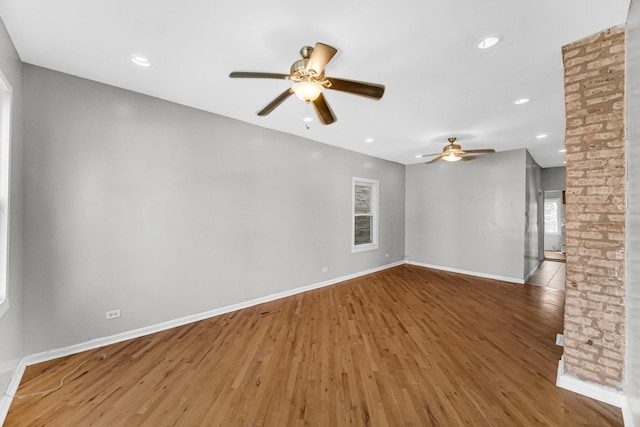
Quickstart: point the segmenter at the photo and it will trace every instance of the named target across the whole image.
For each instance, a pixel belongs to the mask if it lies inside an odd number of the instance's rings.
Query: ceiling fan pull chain
[[[311,108],[311,103],[312,102],[309,101],[305,102],[305,113],[303,117],[304,127],[308,130],[312,129],[311,128],[311,123],[313,122],[313,118]]]

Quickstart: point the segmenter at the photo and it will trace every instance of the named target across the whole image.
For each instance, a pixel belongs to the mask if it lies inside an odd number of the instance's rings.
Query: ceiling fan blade
[[[493,149],[478,149],[474,150],[464,150],[465,153],[493,153],[496,151]]]
[[[459,157],[464,161],[468,161],[473,160],[477,158],[477,156],[463,156]]]
[[[433,163],[441,159],[442,158],[442,154],[439,154],[441,155],[437,155],[439,156],[427,162],[424,163],[428,164]]]
[[[421,157],[425,157],[436,156],[436,155],[440,156],[443,154],[441,153],[436,153],[432,154],[426,154],[419,156]]]
[[[260,111],[256,114],[259,116],[266,116],[271,112],[291,95],[295,93],[289,88],[282,93],[277,97],[270,103]]]
[[[335,55],[337,53],[337,49],[325,44],[321,43],[316,43],[316,44],[307,63],[306,67],[306,71],[317,76],[321,76],[324,72],[324,69],[331,60]]]
[[[236,71],[230,73],[229,78],[258,78],[281,79],[288,79],[289,75],[287,74],[270,73],[258,72],[242,72]]]
[[[341,79],[330,77],[326,79],[332,84],[327,89],[337,90],[376,99],[380,99],[383,95],[385,90],[385,85],[363,82]]]
[[[313,104],[321,122],[326,125],[334,123],[337,120],[334,114],[322,93],[313,102]]]

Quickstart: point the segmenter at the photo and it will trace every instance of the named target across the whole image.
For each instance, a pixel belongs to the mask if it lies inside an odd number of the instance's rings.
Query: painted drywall
[[[526,156],[525,197],[525,219],[524,242],[524,279],[536,270],[540,262],[544,257],[543,250],[540,254],[541,242],[539,241],[543,239],[543,225],[540,225],[542,218],[542,210],[543,206],[539,203],[542,193],[542,176],[540,167],[529,153],[525,150]]]
[[[640,168],[636,165],[640,165],[640,2],[633,0],[631,5],[627,23],[627,139],[626,153],[628,163],[627,172],[627,227],[626,238],[627,252],[626,311],[626,324],[627,342],[625,367],[626,381],[625,392],[631,404],[635,426],[640,426],[640,326],[640,269]]]
[[[546,191],[554,190],[558,190],[560,191],[565,190],[565,177],[566,167],[556,167],[552,168],[542,168],[542,189]]]
[[[22,65],[14,47],[2,21],[0,19],[0,69],[12,88],[11,171],[9,248],[8,287],[9,310],[0,319],[0,391],[5,391],[23,353],[22,291],[22,170],[23,142]]]
[[[25,353],[34,353],[214,309],[400,261],[404,252],[404,166],[123,90],[25,64],[24,75],[26,128],[25,133],[25,263]],[[379,250],[351,254],[351,186],[353,176],[380,180],[380,215]],[[121,309],[121,318],[105,321],[106,310]]]
[[[427,165],[418,164],[406,166],[406,253],[410,261],[424,264],[513,279],[523,280],[525,202],[526,150],[522,149],[484,155],[473,161],[450,163],[442,161]]]

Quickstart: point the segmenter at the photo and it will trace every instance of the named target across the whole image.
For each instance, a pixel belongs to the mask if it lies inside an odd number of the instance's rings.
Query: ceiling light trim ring
[[[131,55],[131,61],[135,64],[142,67],[148,67],[152,64],[151,63],[147,58],[141,55],[133,54],[135,55]]]
[[[492,34],[485,36],[478,41],[477,41],[475,45],[478,49],[483,50],[489,49],[494,47],[499,44],[502,40],[502,36],[498,34]]]

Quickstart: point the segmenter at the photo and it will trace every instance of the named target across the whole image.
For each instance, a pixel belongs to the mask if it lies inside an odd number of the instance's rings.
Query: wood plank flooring
[[[405,265],[370,275],[140,338],[29,367],[17,393],[23,395],[57,387],[62,377],[87,362],[66,378],[63,388],[47,395],[14,399],[5,426],[341,426],[345,425],[488,426],[579,426],[622,426],[621,410],[558,388],[554,385],[561,348],[554,344],[556,333],[562,332],[564,291],[512,284]]]

